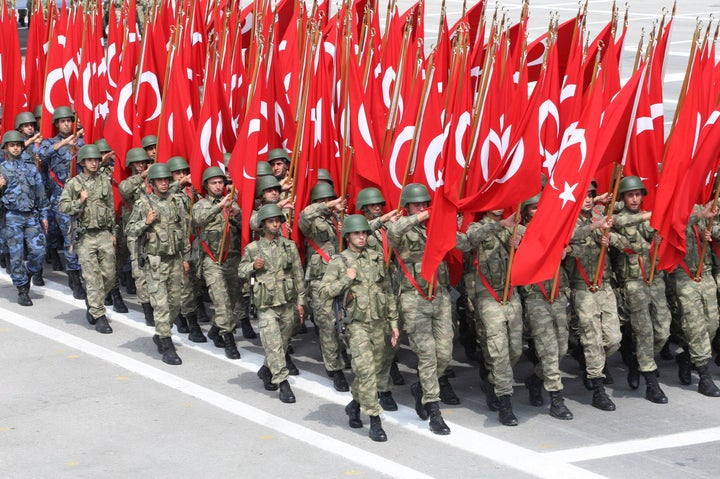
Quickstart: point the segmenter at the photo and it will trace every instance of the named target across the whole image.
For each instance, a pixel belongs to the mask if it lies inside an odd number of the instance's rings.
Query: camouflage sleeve
[[[221,209],[218,204],[212,204],[208,201],[199,201],[192,210],[192,226],[195,228],[203,229],[213,222],[221,212]]]
[[[416,214],[399,218],[396,222],[392,223],[388,226],[387,233],[388,239],[393,246],[399,245],[403,236],[411,229],[419,224]]]
[[[312,237],[313,235],[313,225],[316,219],[327,216],[331,213],[330,210],[325,203],[315,203],[309,205],[300,213],[299,220],[299,228],[304,235]]]
[[[135,196],[136,190],[142,186],[145,180],[141,175],[134,175],[124,180],[118,185],[118,189],[123,199],[124,200],[129,203],[133,203],[135,200]]]
[[[342,293],[347,287],[349,287],[352,281],[345,273],[345,269],[344,261],[338,256],[337,256],[331,260],[319,285],[319,298],[326,301],[331,300]]]
[[[371,220],[370,219],[369,224],[370,228],[372,232],[376,231],[382,228],[383,224],[380,218],[375,218]]]
[[[258,214],[257,210],[253,210],[251,214],[251,216],[249,222],[250,229],[254,231],[258,231],[261,229],[260,226],[259,222],[257,218]]]
[[[67,215],[76,215],[80,213],[83,207],[83,203],[79,198],[79,192],[82,188],[81,184],[79,190],[76,186],[79,181],[74,178],[68,181],[62,191],[58,206],[59,211]]]
[[[295,244],[291,242],[293,247],[291,248],[293,252],[293,264],[292,269],[293,279],[297,287],[298,291],[297,300],[297,304],[304,306],[306,305],[306,289],[304,286],[304,274],[301,262],[299,253]]]
[[[626,210],[622,210],[622,214],[618,214],[613,217],[613,226],[616,228],[621,228],[641,224],[645,221],[643,218],[642,212],[634,213],[629,212]]]
[[[257,246],[258,242],[251,242],[245,249],[238,267],[238,275],[240,279],[249,279],[252,274],[254,269],[253,264],[256,258],[258,249]]]
[[[150,226],[145,223],[147,213],[149,210],[149,205],[146,200],[140,199],[135,204],[131,215],[125,228],[125,234],[128,239],[136,239]]]
[[[627,238],[615,232],[610,232],[609,238],[610,240],[610,246],[611,246],[621,251],[631,247],[631,245]]]
[[[472,248],[476,248],[485,240],[494,235],[500,234],[505,227],[499,222],[494,221],[492,222],[477,222],[471,223],[468,227],[466,235],[469,242]]]
[[[40,218],[44,221],[48,220],[49,212],[49,202],[47,198],[46,192],[43,181],[42,182],[42,177],[39,171],[35,170],[35,185],[36,190],[35,193],[37,200],[37,207],[40,213]]]
[[[591,235],[592,231],[592,223],[584,224],[578,219],[575,229],[574,229],[570,239],[570,244],[575,244],[583,242],[587,237]]]
[[[55,154],[54,143],[49,140],[45,140],[41,142],[41,143],[37,151],[38,155],[42,160],[44,164],[48,164],[52,156]]]

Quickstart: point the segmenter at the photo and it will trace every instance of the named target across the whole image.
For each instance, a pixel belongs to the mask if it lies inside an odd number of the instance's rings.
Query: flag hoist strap
[[[207,243],[203,240],[200,241],[201,246],[206,253],[211,259],[214,263],[219,263],[219,262],[216,256],[212,251]],[[229,248],[230,237],[229,233],[226,237],[225,243],[226,247],[223,253],[222,262],[225,262],[229,254]],[[200,227],[197,230],[197,236],[199,237],[201,233]],[[225,219],[227,216],[227,212],[225,211],[223,215]],[[230,225],[228,223],[228,230]]]
[[[387,264],[389,260],[389,245],[387,237],[387,234],[384,228],[380,227],[380,231],[382,242],[383,258],[386,263]]]
[[[696,275],[691,271],[686,263],[683,258],[683,260],[680,264],[680,266],[683,270],[692,280],[696,282],[700,282],[701,278]],[[698,229],[697,225],[693,225],[693,230],[694,230],[697,247],[697,251],[700,252],[702,247],[700,239],[699,229]],[[699,269],[699,264],[698,267]]]
[[[422,289],[419,285],[415,279],[413,274],[411,273],[399,254],[395,248],[394,250],[395,256],[400,267],[406,277],[411,284],[421,297],[428,301],[435,299],[435,293],[431,296],[427,294]],[[437,292],[437,278],[432,285],[434,286],[433,290]]]
[[[308,243],[321,257],[325,262],[329,262],[331,258],[329,254],[322,249],[313,241],[309,238],[307,237],[305,238]]]
[[[602,283],[605,261],[605,257],[604,255],[603,260],[599,266],[600,270],[600,274],[598,279],[598,283],[597,287],[594,287],[583,266],[579,258],[576,256],[574,257],[578,271],[591,292],[597,291],[600,287]]]
[[[499,304],[502,300],[490,283],[489,281],[481,271],[477,257],[476,253],[473,253],[473,262],[477,272],[485,288],[490,294]],[[508,294],[508,300],[512,297],[514,287],[511,287]],[[544,290],[542,294],[545,294]],[[544,296],[547,298],[547,295]]]
[[[630,248],[624,248],[624,252],[629,255],[637,255],[638,264],[643,278],[644,282],[649,284],[649,281],[644,263],[640,254]],[[654,241],[650,243],[650,250],[654,249]]]
[[[64,188],[65,184],[66,183],[61,182],[54,172],[51,170],[49,170],[49,174],[52,179],[61,189]]]

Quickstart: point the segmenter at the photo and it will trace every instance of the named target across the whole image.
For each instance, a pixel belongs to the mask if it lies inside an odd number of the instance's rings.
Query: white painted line
[[[681,447],[720,441],[720,427],[706,429],[667,435],[653,438],[625,441],[547,453],[545,455],[556,459],[562,462],[569,463],[606,458],[629,454]]]
[[[2,320],[19,327],[123,368],[129,371],[202,401],[242,418],[273,430],[307,444],[394,477],[413,478],[428,478],[432,477],[421,472],[387,459],[381,456],[356,447],[274,415],[243,402],[226,396],[167,372],[41,323],[0,307],[3,313]]]

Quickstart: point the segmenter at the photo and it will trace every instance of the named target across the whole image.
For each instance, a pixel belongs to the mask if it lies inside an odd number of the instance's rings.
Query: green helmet
[[[99,148],[93,144],[89,144],[81,147],[78,152],[77,157],[78,162],[82,162],[86,159],[101,159],[102,155]]]
[[[151,165],[148,171],[148,177],[147,175],[148,180],[151,180],[167,178],[171,178],[172,176],[171,172],[168,167],[166,163],[156,163]]]
[[[19,129],[21,125],[29,123],[35,124],[36,120],[35,116],[31,112],[25,111],[19,113],[15,118],[15,129]]]
[[[279,217],[281,218],[281,222],[285,222],[287,220],[282,213],[281,209],[275,204],[268,204],[262,206],[258,211],[257,221],[261,224],[266,220],[270,218]]]
[[[597,181],[594,179],[592,179],[589,187],[588,192],[592,192],[594,194],[598,193],[597,192]]]
[[[157,137],[153,135],[149,135],[142,138],[141,141],[142,148],[145,149],[157,145]]]
[[[258,162],[256,170],[256,175],[258,178],[262,176],[273,175],[272,169],[269,164],[270,163],[264,162]]]
[[[386,202],[379,189],[372,187],[362,189],[358,194],[356,202],[356,207],[359,211],[365,206],[376,204],[385,204]]]
[[[52,119],[53,123],[60,119],[67,118],[71,118],[74,122],[75,118],[75,115],[71,108],[67,106],[59,106],[54,110]]]
[[[184,157],[180,156],[174,156],[169,158],[166,163],[171,172],[174,172],[182,170],[189,169],[189,165]]]
[[[126,167],[130,167],[132,163],[144,161],[152,161],[143,148],[139,148],[135,147],[137,148],[132,148],[127,152],[126,157]]]
[[[205,169],[202,176],[202,184],[204,185],[207,180],[211,178],[218,177],[222,177],[227,183],[227,178],[223,171],[218,166],[212,166]]]
[[[400,206],[405,207],[409,203],[419,203],[432,201],[426,186],[418,183],[412,183],[405,186],[401,193],[400,202]]]
[[[43,111],[42,105],[38,104],[40,105],[36,105],[33,110],[33,115],[39,123],[40,118],[41,119]]]
[[[10,142],[18,142],[22,143],[24,148],[25,139],[21,133],[16,130],[9,130],[3,135],[2,140],[2,144],[1,148],[5,148],[6,144]]]
[[[363,215],[358,214],[354,214],[346,217],[343,222],[341,230],[341,234],[343,237],[348,234],[354,232],[371,231],[369,224],[367,220]]]
[[[636,190],[641,190],[643,195],[647,195],[647,190],[644,185],[642,181],[639,177],[635,176],[628,176],[621,179],[619,187],[618,194],[621,195],[626,192]]]
[[[331,198],[337,198],[337,195],[333,189],[332,185],[325,183],[318,183],[312,188],[310,197],[310,201],[313,202],[317,200]]]
[[[102,138],[95,141],[93,145],[97,146],[101,153],[108,153],[114,150],[112,150],[112,149],[104,138]]]
[[[290,163],[290,158],[288,154],[284,148],[276,148],[269,151],[268,156],[267,162],[270,163],[277,159],[283,159],[286,163]]]
[[[256,179],[256,198],[261,197],[263,192],[266,190],[275,188],[279,190],[281,188],[279,183],[275,177],[271,175],[265,175],[267,176],[262,176]]]
[[[526,207],[538,204],[538,203],[540,199],[540,195],[539,193],[521,203],[521,210],[525,209]]]
[[[323,168],[319,168],[318,171],[317,179],[318,181],[322,180],[330,182],[330,184],[334,184],[334,183],[330,174],[328,170]]]

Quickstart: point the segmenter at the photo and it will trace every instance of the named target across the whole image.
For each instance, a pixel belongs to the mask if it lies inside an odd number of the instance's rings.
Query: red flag
[[[19,45],[17,26],[14,15],[10,15],[7,10],[7,4],[3,1],[3,9],[0,13],[0,28],[3,33],[0,39],[0,103],[4,109],[3,115],[6,120],[2,125],[1,133],[14,128],[14,117],[21,111],[28,109],[25,93],[25,87],[22,76],[22,64]]]
[[[26,90],[29,110],[33,110],[37,106],[42,104],[42,100],[46,62],[45,48],[48,44],[48,20],[44,18],[42,2],[35,2],[36,8],[32,15],[32,20],[28,26],[28,34],[25,63],[26,85]]]

